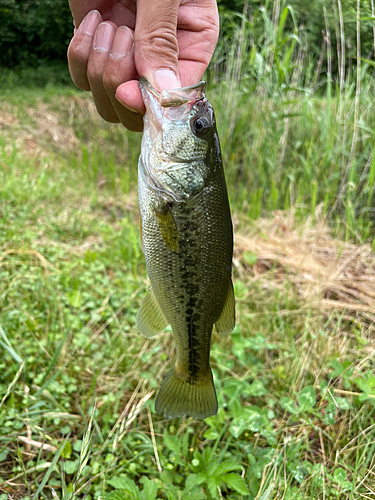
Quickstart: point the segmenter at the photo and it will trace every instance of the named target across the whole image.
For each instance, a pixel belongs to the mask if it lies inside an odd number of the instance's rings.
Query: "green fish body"
[[[229,333],[235,326],[234,297],[231,273],[233,246],[233,233],[227,192],[213,110],[206,98],[204,81],[195,86],[159,93],[143,78],[140,85],[146,108],[142,145],[138,171],[139,199],[141,218],[141,240],[152,288],[142,303],[137,316],[136,325],[141,334],[149,338],[164,330],[167,325],[171,325],[177,349],[177,358],[174,366],[164,381],[156,399],[156,411],[165,417],[189,416],[202,419],[217,413],[217,401],[209,359],[213,325],[218,333]]]

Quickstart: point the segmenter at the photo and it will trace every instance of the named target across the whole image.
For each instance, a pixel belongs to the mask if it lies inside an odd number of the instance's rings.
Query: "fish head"
[[[215,119],[213,109],[205,96],[205,82],[189,87],[167,91],[158,92],[145,79],[141,79],[140,87],[146,108],[141,154],[141,158],[149,184],[167,198],[171,198],[178,202],[184,201],[202,190],[209,172],[209,164],[208,159],[210,151],[217,141]]]

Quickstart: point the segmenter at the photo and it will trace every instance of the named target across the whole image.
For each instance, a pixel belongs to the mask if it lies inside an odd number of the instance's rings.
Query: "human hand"
[[[176,88],[195,84],[200,80],[210,61],[218,39],[218,16],[216,0],[68,0],[72,12],[76,29],[68,50],[69,69],[74,83],[83,90],[91,90],[99,114],[107,121],[116,123],[120,122],[130,130],[141,131],[143,127],[143,115],[145,110],[138,84],[139,77],[144,77],[156,88],[160,90]]]

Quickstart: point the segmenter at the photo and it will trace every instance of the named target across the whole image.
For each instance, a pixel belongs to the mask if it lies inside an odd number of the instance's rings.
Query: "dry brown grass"
[[[276,212],[272,218],[260,219],[252,222],[235,235],[235,265],[242,279],[249,284],[256,281],[263,287],[274,287],[282,291],[286,290],[286,282],[290,283],[303,308],[316,310],[328,317],[334,310],[342,312],[345,318],[358,321],[373,331],[375,319],[375,255],[369,244],[358,245],[333,238],[326,220],[319,216],[314,222],[309,216],[304,223],[297,223],[294,210],[286,212]],[[246,254],[253,254],[255,265],[246,264]]]

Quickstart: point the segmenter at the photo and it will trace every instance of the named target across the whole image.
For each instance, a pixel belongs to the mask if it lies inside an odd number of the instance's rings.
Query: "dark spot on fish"
[[[190,298],[187,304],[188,307],[194,307],[196,303],[196,301],[195,297],[190,297]]]
[[[199,345],[198,340],[196,334],[196,325],[190,320],[188,324],[188,328],[189,350],[189,372],[193,380],[195,380],[197,375],[199,371]]]

